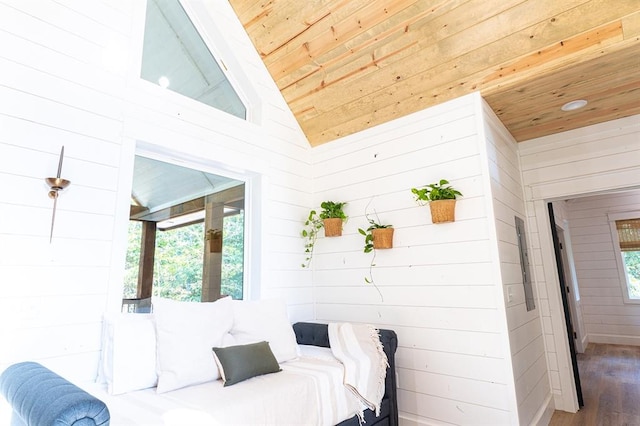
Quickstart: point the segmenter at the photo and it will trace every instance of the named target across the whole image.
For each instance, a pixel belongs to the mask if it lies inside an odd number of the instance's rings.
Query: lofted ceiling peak
[[[230,0],[231,4],[308,139],[313,147],[475,91],[480,92],[516,139],[521,141],[640,113],[640,2],[636,0],[617,0],[614,8],[609,0],[308,0]],[[565,112],[560,109],[563,104],[574,99],[588,99],[588,106],[580,110]]]

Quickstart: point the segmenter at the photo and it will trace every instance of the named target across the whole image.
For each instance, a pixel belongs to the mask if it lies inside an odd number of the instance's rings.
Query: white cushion
[[[156,324],[158,381],[157,392],[161,393],[195,384],[216,380],[220,376],[212,354],[212,347],[221,346],[233,323],[233,312],[230,298],[224,298],[214,302],[182,302],[159,298],[153,298],[153,310]]]
[[[231,333],[238,345],[267,341],[274,355],[279,363],[296,358],[298,354],[296,338],[291,324],[288,318],[285,302],[278,300],[261,300],[259,301],[232,301],[234,318]]]
[[[156,363],[156,342],[155,327],[152,314],[123,314],[119,313],[105,315],[103,325],[103,335],[101,373],[102,379],[106,381],[109,393],[115,395],[156,386],[157,382]]]

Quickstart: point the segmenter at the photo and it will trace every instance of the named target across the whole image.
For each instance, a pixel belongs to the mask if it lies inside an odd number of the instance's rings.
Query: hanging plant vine
[[[374,213],[376,220],[372,219],[368,213],[368,209],[373,199],[372,197],[365,208],[365,217],[370,224],[367,229],[358,228],[358,232],[365,237],[363,253],[373,253],[369,267],[369,273],[367,277],[364,277],[365,282],[374,286],[381,298],[381,301],[384,302],[384,298],[378,286],[377,286],[373,277],[373,269],[375,265],[375,260],[377,255],[377,251],[373,242],[373,229],[380,229],[391,228],[393,225],[384,225],[380,223],[380,220],[374,208]]]

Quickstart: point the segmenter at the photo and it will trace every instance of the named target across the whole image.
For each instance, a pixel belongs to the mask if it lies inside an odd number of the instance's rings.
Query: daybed
[[[364,398],[358,398],[343,381],[358,389],[361,382],[376,382],[368,374],[352,375],[335,356],[343,360],[345,365],[361,363],[349,358],[351,347],[346,336],[362,338],[366,326],[345,324],[288,323],[284,304],[273,302],[218,302],[202,304],[154,301],[154,314],[126,314],[105,318],[102,366],[98,384],[82,385],[82,390],[36,363],[21,363],[10,367],[0,377],[0,390],[14,408],[14,425],[45,425],[54,423],[34,420],[33,413],[45,412],[49,419],[59,419],[57,425],[132,425],[198,425],[222,424],[323,425],[357,426],[362,415],[366,425],[397,425],[396,381],[394,356],[397,345],[396,334],[390,330],[379,330],[380,340],[364,338],[355,343],[356,351],[370,352],[369,341],[375,341],[372,351],[379,351],[381,342],[387,363],[383,399],[363,411],[366,402],[375,400],[371,393],[362,392]],[[210,339],[212,321],[228,331]],[[64,416],[47,412],[51,401]],[[205,356],[197,356],[207,347],[214,348],[215,357],[208,348]],[[222,306],[233,320],[219,312]],[[372,358],[357,368],[365,368]],[[54,381],[39,380],[45,376]],[[37,384],[37,392],[30,391]]]

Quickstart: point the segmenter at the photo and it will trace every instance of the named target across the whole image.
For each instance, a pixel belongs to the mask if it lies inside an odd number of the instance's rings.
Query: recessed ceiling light
[[[565,103],[561,108],[562,111],[571,111],[579,109],[585,106],[588,102],[585,100],[576,100]]]
[[[158,84],[163,88],[167,88],[168,87],[170,83],[168,78],[165,76],[161,76],[158,80]]]

